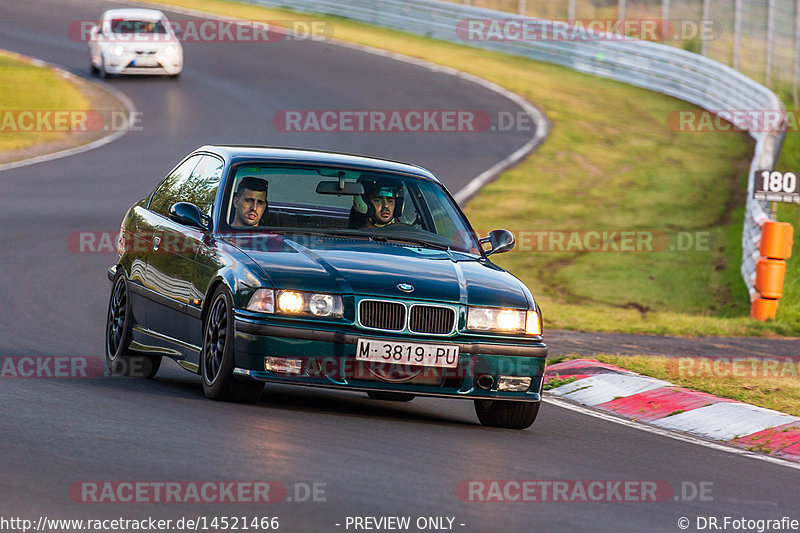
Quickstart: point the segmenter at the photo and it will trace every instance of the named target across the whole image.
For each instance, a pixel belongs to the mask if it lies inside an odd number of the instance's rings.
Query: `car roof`
[[[155,9],[135,8],[119,8],[105,11],[102,17],[103,19],[148,20],[160,20],[167,17],[160,11]]]
[[[359,155],[336,152],[293,148],[237,145],[205,145],[195,152],[211,152],[219,155],[232,164],[244,161],[261,161],[274,163],[279,162],[298,164],[319,164],[366,170],[407,174],[438,182],[438,178],[425,168],[415,165],[391,160]]]

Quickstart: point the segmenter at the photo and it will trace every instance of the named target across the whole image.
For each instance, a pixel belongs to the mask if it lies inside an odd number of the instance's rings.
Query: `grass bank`
[[[794,230],[793,257],[787,260],[787,268],[784,285],[784,295],[779,302],[777,320],[785,322],[796,320],[800,317],[800,205],[782,203],[777,205],[776,215],[779,221],[792,223]],[[778,170],[791,171],[800,177],[800,131],[791,131],[786,135],[778,166]],[[787,109],[792,109],[790,96],[785,94],[783,99]],[[800,113],[798,109],[794,113]]]
[[[21,127],[28,128],[28,123],[21,124],[16,118],[15,111],[23,111],[40,110],[44,111],[63,110],[85,110],[90,108],[90,101],[75,84],[63,77],[59,72],[47,67],[34,65],[13,54],[0,51],[0,109],[4,114],[0,123],[0,152],[18,151],[38,145],[49,144],[67,137],[70,133],[62,131],[23,131]]]
[[[800,335],[800,315],[782,312],[776,321],[762,323],[750,320],[748,295],[738,273],[740,264],[741,209],[751,148],[748,137],[738,134],[676,133],[666,125],[670,112],[694,108],[685,102],[617,82],[592,77],[556,66],[371,26],[339,17],[312,15],[332,25],[336,39],[385,49],[469,72],[514,91],[540,107],[554,124],[551,135],[537,152],[484,189],[465,209],[475,228],[485,230],[501,226],[520,232],[520,245],[515,251],[496,257],[497,262],[517,275],[534,291],[544,311],[546,328],[579,329],[680,335]],[[566,240],[594,231],[617,237],[624,231],[650,235],[659,246],[635,252],[543,249],[535,239],[540,231],[550,231]],[[218,0],[168,0],[163,3],[256,20],[298,19],[312,16]]]

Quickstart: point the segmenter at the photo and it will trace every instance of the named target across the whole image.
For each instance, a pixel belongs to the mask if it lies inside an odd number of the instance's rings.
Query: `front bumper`
[[[299,327],[265,324],[236,317],[236,374],[258,380],[351,390],[404,392],[419,395],[482,399],[498,399],[536,402],[541,400],[541,390],[548,348],[540,338],[499,341],[495,338],[482,340],[470,337],[446,338],[413,338],[373,332],[345,332],[334,329]],[[427,367],[358,361],[355,357],[358,338],[381,339],[405,342],[459,345],[459,358],[456,368]],[[265,368],[265,361],[268,356],[302,361],[301,369],[291,373],[270,371]],[[514,378],[530,378],[530,385],[523,391],[500,390],[501,377],[507,381]]]
[[[148,62],[142,65],[145,59],[132,53],[126,53],[120,56],[107,55],[105,62],[105,69],[110,74],[125,74],[162,75],[177,75],[182,71],[183,65],[183,60],[182,55],[178,55],[171,57],[162,57],[160,54],[156,57],[146,59]]]

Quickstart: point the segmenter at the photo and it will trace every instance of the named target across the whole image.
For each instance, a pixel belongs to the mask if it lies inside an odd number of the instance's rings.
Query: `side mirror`
[[[201,212],[200,208],[194,204],[186,202],[177,202],[170,207],[169,212],[169,217],[174,221],[189,226],[195,227],[202,230],[208,230],[210,223],[209,217]]]
[[[490,232],[488,236],[483,238],[478,241],[482,244],[489,243],[491,248],[485,252],[487,256],[498,253],[501,253],[509,251],[513,249],[515,245],[515,240],[513,235],[510,231],[502,229],[498,229]]]

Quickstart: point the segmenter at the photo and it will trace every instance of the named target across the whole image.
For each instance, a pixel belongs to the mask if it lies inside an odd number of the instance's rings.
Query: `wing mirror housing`
[[[513,249],[515,245],[515,240],[514,236],[510,231],[503,229],[497,229],[490,232],[487,237],[482,238],[479,242],[482,244],[488,243],[490,245],[490,249],[485,251],[485,255],[488,256],[493,254],[507,252]]]
[[[169,212],[170,219],[181,224],[197,228],[204,231],[209,229],[210,225],[210,217],[202,213],[199,207],[194,204],[187,202],[177,202],[170,207]]]

